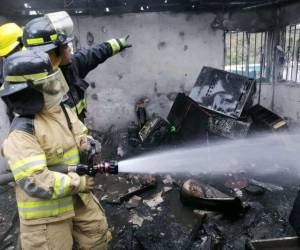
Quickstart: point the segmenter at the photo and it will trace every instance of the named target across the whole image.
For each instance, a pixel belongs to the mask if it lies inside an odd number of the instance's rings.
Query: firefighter
[[[0,67],[0,87],[3,83],[3,76],[2,67],[4,59],[11,54],[22,49],[22,44],[21,40],[22,36],[22,30],[17,24],[13,23],[8,23],[1,26],[0,27],[0,62],[1,60]],[[7,108],[7,115],[9,119],[10,123],[15,115],[11,112],[11,110],[8,105],[8,107]],[[5,99],[2,101],[6,102]]]
[[[22,49],[22,44],[21,40],[22,36],[22,30],[17,24],[13,23],[8,23],[1,26],[0,27],[0,58],[4,58],[8,56],[13,53]]]
[[[14,119],[8,136],[3,143],[2,154],[8,161],[16,183],[16,197],[20,221],[20,228],[22,249],[26,250],[45,249],[72,249],[73,239],[79,245],[80,249],[106,249],[110,236],[104,211],[96,197],[90,192],[94,184],[93,178],[86,176],[80,176],[75,173],[63,174],[50,169],[55,165],[67,166],[81,163],[79,153],[88,150],[87,129],[80,121],[75,113],[62,103],[69,89],[60,69],[53,67],[47,53],[40,51],[31,51],[27,50],[15,53],[7,58],[4,67],[4,77],[5,81],[0,91],[0,97],[6,96],[10,100],[14,112],[18,114]]]
[[[73,30],[73,23],[71,18],[65,11],[60,12],[50,13],[42,17],[36,18],[28,22],[24,27],[23,42],[25,47],[33,49],[40,49],[47,52],[50,56],[51,60],[54,65],[59,65],[65,77],[70,89],[68,93],[69,98],[64,102],[75,111],[82,122],[84,122],[86,107],[85,92],[89,85],[84,79],[90,71],[94,69],[100,64],[110,57],[131,46],[127,41],[128,37],[119,39],[112,39],[106,42],[97,44],[90,48],[77,50],[73,56],[71,53],[71,49],[67,44],[72,40]]]

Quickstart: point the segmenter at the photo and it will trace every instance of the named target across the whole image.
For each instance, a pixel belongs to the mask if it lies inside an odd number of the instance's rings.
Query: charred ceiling
[[[229,11],[242,10],[257,9],[265,7],[279,7],[296,1],[292,0],[211,0],[53,0],[49,1],[41,0],[1,0],[2,5],[0,10],[0,14],[6,16],[18,16],[39,15],[48,12],[61,10],[65,10],[74,15],[94,15],[96,16],[121,14],[126,13],[151,12],[169,11],[174,12],[185,12],[190,11],[194,12],[207,11],[211,12],[222,11]]]

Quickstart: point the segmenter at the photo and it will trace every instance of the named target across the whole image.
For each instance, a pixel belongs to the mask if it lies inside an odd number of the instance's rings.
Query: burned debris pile
[[[184,142],[192,140],[196,140],[200,143],[222,139],[235,139],[244,138],[262,132],[268,131],[272,132],[281,131],[287,128],[287,122],[282,118],[273,112],[255,102],[256,84],[255,80],[229,72],[209,67],[203,67],[195,84],[188,96],[183,93],[178,93],[166,120],[156,115],[148,118],[144,102],[139,101],[136,106],[138,125],[129,129],[130,141],[134,146],[139,145],[146,147],[152,147],[164,144],[168,144]]]
[[[104,133],[97,131],[90,131],[91,135],[100,142],[102,146],[101,157],[105,159],[117,158],[121,159],[126,158],[140,154],[146,151],[156,150],[162,147],[168,147],[168,148],[189,142],[194,141],[198,144],[207,145],[211,142],[222,140],[230,140],[246,138],[266,132],[275,132],[286,131],[288,127],[287,121],[278,115],[259,104],[255,99],[256,91],[256,81],[240,75],[209,67],[203,67],[195,84],[188,95],[185,93],[176,93],[173,104],[166,119],[163,118],[154,113],[152,115],[147,112],[147,105],[150,101],[147,97],[143,97],[136,102],[135,109],[137,120],[132,122],[128,127],[127,131],[120,132],[112,125],[110,129]]]

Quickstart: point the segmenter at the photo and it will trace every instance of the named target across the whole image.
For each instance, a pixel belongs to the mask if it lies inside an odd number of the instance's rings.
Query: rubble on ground
[[[243,191],[242,200],[249,205],[249,209],[243,214],[240,214],[235,217],[229,216],[221,212],[216,211],[196,209],[193,207],[185,206],[180,200],[180,196],[181,186],[173,185],[171,190],[166,193],[161,191],[166,186],[163,182],[166,176],[157,176],[157,187],[150,191],[140,195],[142,202],[137,206],[128,210],[126,204],[119,204],[115,205],[105,202],[103,202],[108,218],[109,223],[114,229],[113,233],[114,238],[111,244],[111,249],[221,249],[227,250],[231,249],[244,250],[247,240],[257,239],[275,238],[287,236],[295,236],[295,233],[289,224],[288,219],[298,188],[298,180],[291,175],[286,177],[291,182],[283,181],[278,178],[271,182],[271,178],[265,177],[258,180],[261,182],[281,186],[284,190],[276,190],[270,191],[266,189],[264,193],[254,194]],[[212,187],[229,196],[233,195],[232,189],[224,185],[228,177],[227,175],[220,176],[200,175],[193,178]],[[183,183],[192,176],[173,176],[171,177],[179,183]],[[109,181],[102,176],[99,176],[98,181],[102,182]],[[248,176],[249,179],[258,179],[257,176]],[[148,201],[159,201],[158,204],[154,202],[149,205]],[[104,185],[109,189],[110,183]],[[101,197],[101,192],[96,194]]]
[[[277,238],[287,236],[295,236],[295,233],[289,224],[288,219],[298,188],[298,180],[291,172],[289,176],[285,173],[285,178],[271,176],[267,177],[255,176],[245,173],[248,181],[257,180],[259,184],[274,185],[282,189],[264,189],[264,192],[249,192],[245,190],[250,186],[241,189],[243,194],[241,199],[249,205],[249,209],[243,214],[233,217],[217,211],[204,210],[193,207],[185,206],[180,200],[181,186],[176,184],[166,184],[162,181],[168,178],[164,175],[156,177],[156,187],[137,196],[131,197],[128,201],[120,203],[113,203],[108,199],[102,199],[101,203],[105,209],[109,225],[113,234],[113,239],[110,245],[110,249],[197,249],[206,249],[243,250],[247,241],[255,239]],[[6,249],[16,244],[18,231],[17,222],[14,218],[16,211],[16,206],[13,194],[13,189],[9,187],[8,192],[1,192],[0,197],[1,204],[0,209],[1,222],[0,227],[0,237],[6,237],[5,245],[1,249]],[[94,192],[99,199],[112,193],[118,197],[127,192],[129,188],[146,180],[144,175],[121,174],[117,176],[97,176],[97,184],[102,186]],[[195,176],[183,176],[169,175],[177,183],[182,183],[191,178],[212,188],[230,197],[235,196],[232,188],[225,185],[230,176],[225,174],[218,176],[208,174]],[[134,200],[138,202],[128,210],[128,204]],[[168,186],[168,192],[162,191]],[[11,220],[15,224],[10,228]],[[123,189],[126,183],[127,188]],[[252,187],[257,187],[251,183]]]
[[[138,196],[134,195],[136,196],[134,196],[127,202],[126,207],[129,209],[138,207],[142,198]]]
[[[154,209],[160,204],[164,201],[162,197],[162,192],[160,192],[156,194],[150,199],[148,200],[143,200],[143,203],[152,209]]]

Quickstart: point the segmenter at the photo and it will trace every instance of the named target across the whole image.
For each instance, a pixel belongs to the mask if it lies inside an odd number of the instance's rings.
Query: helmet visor
[[[46,14],[45,16],[49,18],[55,29],[58,33],[61,33],[68,37],[72,36],[73,32],[73,27],[74,27],[72,19],[66,11],[61,11],[59,12],[55,12]]]
[[[66,95],[69,90],[68,84],[67,83],[60,69],[57,69],[54,73],[47,77],[43,79],[33,81],[33,87],[37,89],[39,91],[43,93],[45,93],[49,95],[56,95],[60,93],[61,94]]]

